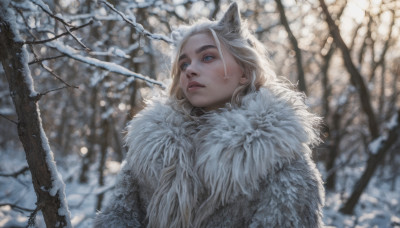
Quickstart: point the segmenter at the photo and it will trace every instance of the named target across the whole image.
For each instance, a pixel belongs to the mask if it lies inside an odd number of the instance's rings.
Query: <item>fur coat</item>
[[[322,207],[324,199],[324,192],[320,175],[310,157],[312,152],[308,146],[318,141],[317,133],[314,128],[318,118],[308,112],[302,100],[288,95],[263,88],[259,91],[245,96],[240,107],[231,107],[203,114],[199,117],[193,117],[176,110],[168,101],[160,101],[152,103],[128,124],[128,132],[126,140],[129,150],[127,157],[120,172],[112,198],[103,212],[99,213],[95,221],[95,227],[243,227],[321,227]]]

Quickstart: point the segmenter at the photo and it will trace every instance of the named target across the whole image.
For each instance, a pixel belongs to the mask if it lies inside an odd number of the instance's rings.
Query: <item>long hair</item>
[[[275,98],[281,100],[278,102],[286,102],[297,110],[303,110],[304,104],[302,100],[303,96],[287,87],[284,82],[278,80],[270,64],[266,49],[249,31],[247,25],[241,20],[237,4],[233,2],[220,21],[201,20],[189,26],[183,26],[174,31],[171,35],[174,42],[174,50],[172,61],[171,75],[173,80],[169,93],[172,107],[185,114],[196,117],[196,111],[185,96],[179,85],[180,77],[180,68],[178,64],[182,48],[190,37],[196,34],[205,33],[213,37],[224,64],[221,48],[223,44],[233,56],[242,69],[245,76],[249,79],[247,84],[238,86],[231,97],[231,105],[245,107],[251,97],[258,97],[254,94],[243,98],[247,94],[254,93],[262,87],[268,88]],[[160,149],[171,154],[165,157],[171,158],[169,166],[164,168],[162,173],[163,177],[181,181],[163,181],[153,195],[147,211],[149,222],[148,227],[199,227],[209,214],[208,206],[213,207],[218,203],[219,197],[215,197],[226,193],[225,189],[216,190],[214,195],[209,196],[211,200],[198,210],[197,205],[200,195],[198,173],[190,164],[192,157],[190,152],[194,152],[196,148],[191,148],[191,144],[185,144],[186,140],[180,143],[188,146],[181,150],[169,147]],[[315,117],[307,112],[303,112],[304,121],[317,121]],[[224,65],[225,77],[229,77],[226,73],[226,65]],[[146,156],[154,156],[154,153],[146,153]],[[180,164],[181,159],[186,160]],[[313,129],[310,129],[310,134],[312,134]]]
[[[276,80],[276,76],[271,66],[265,46],[256,39],[250,32],[245,22],[241,20],[239,11],[236,4],[232,4],[221,20],[217,21],[203,20],[198,21],[189,26],[182,26],[172,32],[171,36],[174,41],[174,48],[171,71],[172,83],[169,93],[171,98],[182,108],[188,113],[193,107],[187,99],[179,86],[180,76],[180,69],[178,65],[178,59],[182,49],[187,40],[193,35],[201,33],[209,33],[214,39],[222,59],[223,58],[220,45],[224,45],[233,56],[236,61],[242,68],[246,77],[249,79],[247,83],[236,88],[232,96],[231,103],[233,105],[240,106],[241,98],[247,94],[256,91],[261,87]],[[229,75],[224,76],[229,77]]]

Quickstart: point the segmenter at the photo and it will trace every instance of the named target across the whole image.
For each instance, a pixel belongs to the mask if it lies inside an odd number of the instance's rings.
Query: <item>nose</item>
[[[193,77],[198,75],[198,70],[195,63],[192,63],[188,65],[185,71],[186,71],[186,76],[189,78]]]

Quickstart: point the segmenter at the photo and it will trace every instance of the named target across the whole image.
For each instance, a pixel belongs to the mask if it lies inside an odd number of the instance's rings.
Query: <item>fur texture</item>
[[[199,117],[188,116],[173,108],[169,101],[161,101],[151,104],[129,123],[126,141],[130,149],[120,175],[113,198],[106,209],[96,217],[95,227],[289,227],[322,227],[321,212],[324,199],[324,193],[319,173],[311,159],[309,145],[317,142],[318,138],[314,128],[319,119],[308,112],[302,100],[293,92],[264,89],[245,96],[240,107],[229,107],[205,114]]]

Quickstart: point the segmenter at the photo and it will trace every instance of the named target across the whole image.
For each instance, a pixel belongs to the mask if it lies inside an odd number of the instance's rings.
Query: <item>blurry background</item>
[[[237,1],[242,15],[255,35],[265,44],[278,75],[286,77],[309,97],[308,106],[325,119],[323,130],[324,143],[314,149],[314,158],[326,184],[326,203],[324,220],[327,225],[342,227],[400,227],[400,138],[396,116],[400,107],[399,95],[400,87],[400,2],[395,0],[322,0],[259,0],[255,1]],[[181,0],[165,1],[114,1],[68,0],[61,1],[41,0],[14,0],[10,4],[17,20],[17,29],[25,41],[30,41],[25,46],[29,53],[29,65],[37,92],[48,92],[39,102],[43,124],[59,170],[66,185],[66,192],[73,225],[77,227],[90,227],[96,211],[103,207],[113,186],[115,176],[126,153],[123,141],[125,124],[144,106],[144,99],[156,94],[169,84],[170,48],[167,37],[174,28],[203,17],[219,19],[231,1],[220,0],[208,1]],[[25,154],[18,137],[16,125],[17,118],[4,72],[0,64],[0,227],[25,227],[36,200],[25,158]],[[326,4],[334,24],[328,27],[329,19],[320,4]],[[54,18],[56,16],[76,27],[83,26],[75,31]],[[40,228],[44,224],[39,212],[36,221]],[[50,39],[62,33],[66,34],[49,42],[36,42]],[[38,6],[47,5],[52,16]],[[333,37],[330,31],[335,25],[338,29]],[[138,79],[134,76],[146,76],[148,80]],[[336,42],[340,37],[345,43]],[[128,71],[122,72],[121,67]]]

